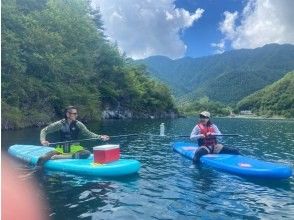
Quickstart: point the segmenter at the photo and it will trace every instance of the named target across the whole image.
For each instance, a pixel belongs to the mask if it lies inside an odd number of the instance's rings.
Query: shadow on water
[[[97,178],[73,175],[61,172],[46,171],[41,175],[35,176],[40,184],[40,186],[46,192],[47,198],[50,202],[50,208],[49,212],[52,219],[70,219],[75,218],[92,219],[92,214],[104,210],[111,209],[114,207],[119,206],[119,202],[120,198],[113,198],[113,196],[108,196],[121,192],[120,185],[126,186],[131,190],[136,190],[139,177],[139,175],[134,175],[121,178]]]
[[[199,165],[194,168],[197,169],[199,173],[199,178],[204,177],[206,178],[208,176],[209,181],[213,181],[213,179],[223,178],[223,174],[229,177],[230,178],[235,179],[242,182],[243,181],[257,185],[257,186],[266,187],[277,190],[290,191],[293,186],[293,176],[289,178],[285,179],[280,179],[262,178],[246,176],[233,174],[219,170],[215,170],[213,168],[207,167],[203,165]],[[216,173],[219,173],[219,177],[218,177]],[[211,173],[215,173],[212,176]],[[215,172],[212,172],[213,169]]]
[[[77,180],[81,180],[86,183],[86,182],[99,181],[116,181],[124,183],[130,183],[138,180],[140,177],[139,173],[132,174],[123,176],[111,177],[96,177],[84,175],[76,175],[58,171],[44,171],[42,174],[42,175],[47,176],[54,176],[65,177],[69,179]]]
[[[293,177],[291,177],[287,179],[264,179],[249,177],[239,177],[246,181],[250,181],[250,182],[260,186],[267,187],[271,189],[286,191],[292,190],[293,184],[290,183],[293,181]]]

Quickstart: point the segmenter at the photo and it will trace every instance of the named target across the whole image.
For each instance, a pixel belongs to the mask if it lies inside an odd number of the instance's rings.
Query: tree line
[[[114,108],[121,106],[132,111],[146,113],[177,111],[174,105],[172,97],[168,88],[162,84],[150,78],[144,66],[137,65],[123,54],[119,52],[117,45],[110,42],[104,34],[103,23],[99,11],[92,8],[89,1],[78,0],[2,0],[2,7],[2,85],[2,129],[17,128],[42,125],[62,116],[64,107],[68,105],[75,105],[79,107],[81,120],[99,120],[103,109],[107,107]]]

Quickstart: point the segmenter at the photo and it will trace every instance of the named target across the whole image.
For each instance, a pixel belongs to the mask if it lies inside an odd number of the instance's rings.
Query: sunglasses
[[[71,115],[77,115],[77,112],[67,112]]]
[[[208,119],[210,118],[202,115],[198,116],[201,118],[199,119]]]

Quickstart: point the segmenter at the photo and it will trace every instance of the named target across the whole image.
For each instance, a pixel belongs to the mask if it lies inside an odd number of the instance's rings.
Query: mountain
[[[134,61],[138,64],[145,64],[151,76],[158,79],[169,86],[172,90],[174,95],[181,100],[189,100],[206,96],[212,100],[219,101],[225,103],[235,103],[252,93],[280,79],[286,73],[294,69],[294,45],[288,44],[281,45],[277,44],[269,44],[260,48],[252,49],[244,49],[228,51],[222,54],[198,58],[193,58],[187,57],[175,60],[170,59],[162,56],[155,56],[140,60]]]
[[[244,110],[250,110],[257,114],[270,116],[277,115],[282,115],[286,117],[294,118],[294,71],[293,71],[286,74],[283,78],[272,84],[248,96],[243,99],[237,104],[237,108],[239,111]]]

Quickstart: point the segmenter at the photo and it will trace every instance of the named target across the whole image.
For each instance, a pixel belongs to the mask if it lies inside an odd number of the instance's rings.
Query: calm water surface
[[[294,219],[294,178],[280,181],[275,180],[249,179],[221,172],[206,167],[198,168],[194,167],[190,161],[173,152],[170,143],[176,139],[157,137],[135,136],[114,139],[108,142],[120,144],[123,158],[132,158],[138,160],[143,164],[139,174],[117,179],[108,179],[83,177],[54,172],[48,172],[43,175],[29,177],[35,179],[45,194],[43,199],[47,201],[49,205],[48,209],[51,219],[207,219]],[[223,143],[237,148],[244,154],[255,158],[287,164],[293,167],[294,161],[294,122],[271,120],[227,119],[214,119],[215,122],[223,133],[240,133],[243,137],[224,138]],[[196,117],[172,120],[109,121],[99,124],[92,123],[88,125],[91,130],[112,135],[135,133],[143,133],[158,134],[160,122],[165,122],[167,135],[189,135],[196,121]],[[40,129],[27,129],[18,131],[2,132],[2,151],[6,151],[9,146],[16,143],[29,144],[38,144],[39,134]],[[85,146],[90,147],[101,144],[101,142],[90,141]],[[20,167],[27,167],[23,163]]]

